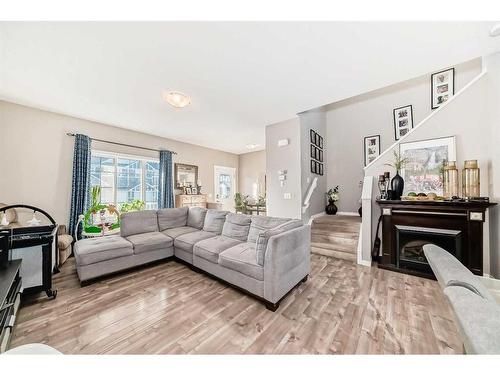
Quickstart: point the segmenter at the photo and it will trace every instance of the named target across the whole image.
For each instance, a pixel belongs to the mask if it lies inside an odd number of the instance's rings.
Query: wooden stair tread
[[[311,226],[311,252],[322,255],[352,261],[356,261],[360,227],[361,227],[361,218],[356,216],[341,216],[333,215],[331,216],[322,216],[314,219]]]

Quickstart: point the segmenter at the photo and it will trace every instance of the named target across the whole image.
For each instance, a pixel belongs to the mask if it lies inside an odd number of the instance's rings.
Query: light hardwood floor
[[[462,353],[462,347],[450,309],[436,282],[429,280],[378,269],[358,266],[351,262],[312,254],[312,271],[309,280],[298,287],[286,298],[275,313],[269,311],[259,302],[223,284],[173,261],[115,276],[82,288],[79,286],[72,259],[63,266],[61,273],[55,276],[55,286],[60,293],[54,302],[41,296],[28,302],[21,308],[11,347],[33,342],[46,343],[67,354],[81,354],[240,353],[390,353]]]

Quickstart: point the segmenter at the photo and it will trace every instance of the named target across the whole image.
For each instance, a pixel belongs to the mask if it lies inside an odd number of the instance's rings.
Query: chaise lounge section
[[[94,279],[160,260],[176,259],[199,271],[203,272],[232,285],[265,302],[267,308],[273,311],[277,309],[282,298],[299,283],[306,280],[310,270],[310,228],[298,220],[237,214],[219,210],[209,210],[200,207],[178,208],[133,212],[122,214],[120,235],[116,235],[79,240],[74,247],[78,277],[83,285]]]

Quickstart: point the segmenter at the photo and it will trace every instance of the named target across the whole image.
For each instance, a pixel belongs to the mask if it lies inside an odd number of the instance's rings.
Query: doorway
[[[234,212],[235,211],[234,202],[234,198],[236,191],[236,168],[218,166],[214,166],[214,187],[215,199],[216,203],[220,203],[223,210]]]

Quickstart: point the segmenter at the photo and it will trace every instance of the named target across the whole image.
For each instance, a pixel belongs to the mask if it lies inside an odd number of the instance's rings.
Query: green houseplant
[[[328,204],[325,209],[326,214],[330,215],[334,215],[337,213],[338,209],[334,202],[338,202],[340,198],[339,187],[338,184],[335,188],[330,188],[326,193],[326,195],[328,200]]]

